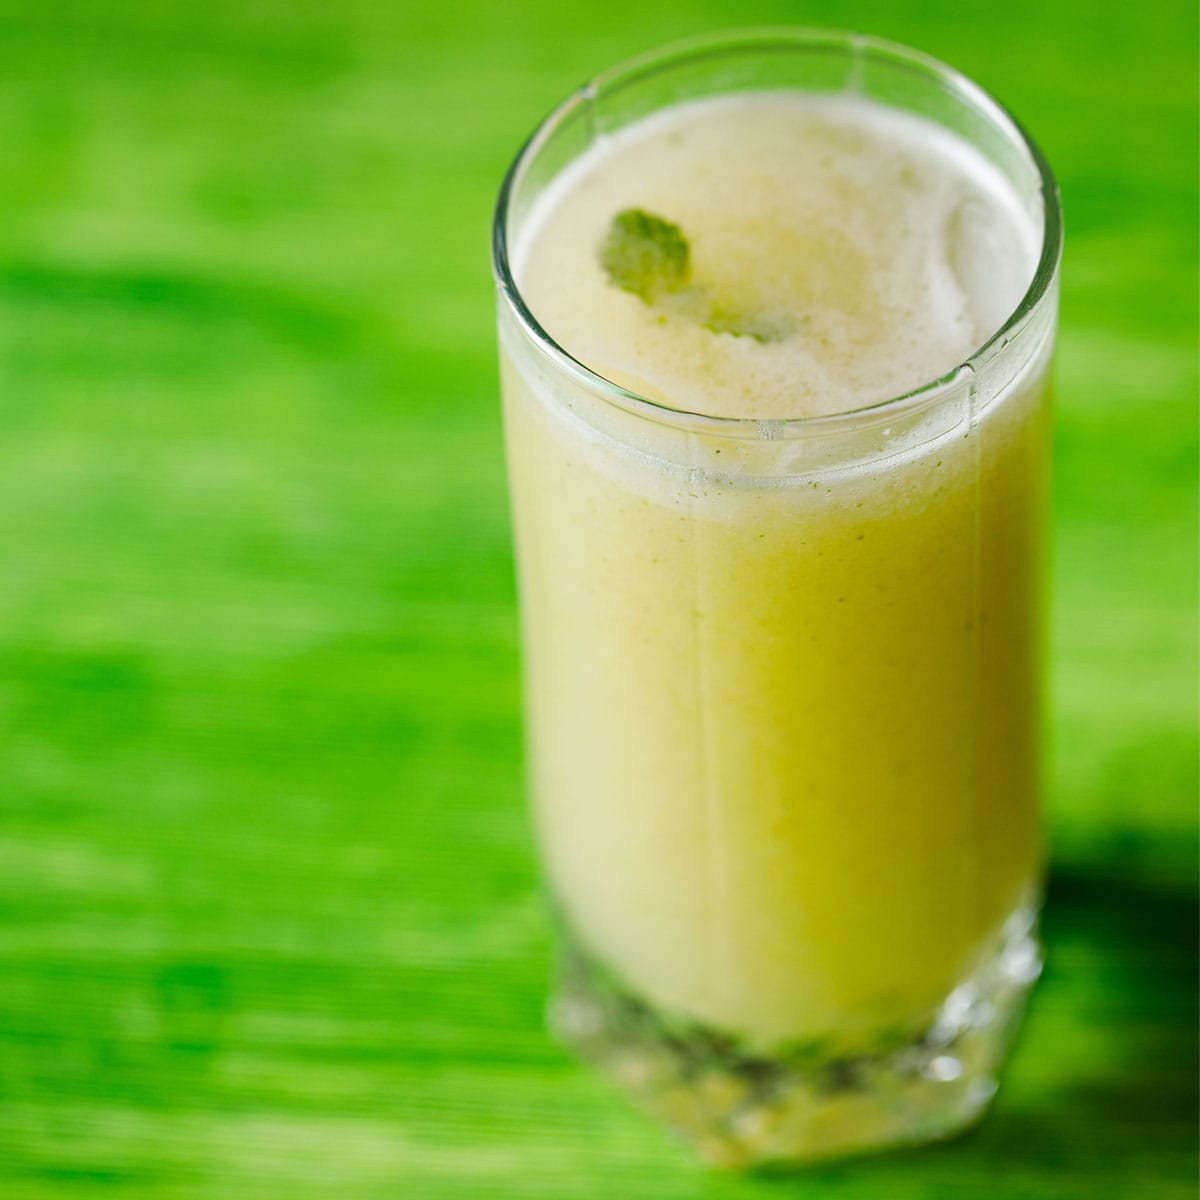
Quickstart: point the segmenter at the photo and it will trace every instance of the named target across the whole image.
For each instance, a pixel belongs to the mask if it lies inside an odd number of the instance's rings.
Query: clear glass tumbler
[[[551,1017],[555,1031],[715,1164],[799,1161],[942,1137],[972,1121],[988,1104],[1016,1016],[1042,962],[1035,931],[1042,865],[1039,806],[1050,384],[1062,228],[1055,185],[1041,153],[998,104],[953,70],[909,50],[857,35],[782,30],[705,39],[647,57],[596,79],[561,104],[534,133],[505,178],[493,227],[502,382],[522,617],[530,781],[535,821],[563,950]],[[597,375],[548,337],[514,277],[511,256],[539,195],[598,138],[683,99],[776,88],[863,95],[936,122],[972,144],[1007,177],[1042,236],[1040,259],[1025,298],[983,345],[953,372],[882,404],[832,416],[772,421],[702,416],[667,408]]]

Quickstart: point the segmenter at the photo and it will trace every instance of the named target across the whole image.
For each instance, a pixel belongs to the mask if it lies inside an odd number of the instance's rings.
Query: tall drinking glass
[[[1041,873],[1039,798],[1050,387],[1061,236],[1056,187],[1042,155],[1000,105],[956,72],[917,53],[859,35],[780,31],[709,38],[649,56],[598,78],[566,100],[536,130],[505,178],[493,227],[502,382],[521,603],[530,786],[537,833],[562,943],[551,1021],[558,1034],[717,1165],[810,1159],[944,1136],[970,1122],[987,1106],[1016,1016],[1041,964],[1035,928]],[[865,98],[945,130],[975,149],[1007,182],[1036,238],[1027,290],[952,369],[879,403],[806,417],[689,412],[687,402],[604,376],[546,333],[552,315],[530,302],[521,271],[549,193],[579,160],[636,123],[701,98],[782,95]]]

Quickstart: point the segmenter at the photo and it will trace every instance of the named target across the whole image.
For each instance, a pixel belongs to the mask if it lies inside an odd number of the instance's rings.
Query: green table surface
[[[0,728],[0,1196],[3,1200],[528,1197],[548,1200],[983,1197],[1193,1197],[1196,1183],[1196,13],[1186,0],[1134,4],[716,0],[663,5],[338,0],[4,0],[0,7]],[[506,162],[542,112],[587,75],[659,43],[715,28],[784,23],[854,26],[917,45],[955,64],[999,95],[1035,133],[1060,175],[1068,230],[1059,342],[1049,964],[994,1110],[979,1129],[950,1144],[776,1178],[709,1175],[549,1040],[541,1023],[549,944],[523,802],[514,590],[497,402],[488,247],[490,208]]]

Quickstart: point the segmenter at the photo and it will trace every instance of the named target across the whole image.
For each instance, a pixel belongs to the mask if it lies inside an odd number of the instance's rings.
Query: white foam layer
[[[796,92],[762,92],[683,103],[602,139],[558,177],[539,199],[514,248],[515,274],[532,312],[557,342],[599,374],[671,407],[715,415],[774,419],[844,412],[900,395],[949,372],[983,344],[1017,306],[1035,271],[1040,230],[1006,179],[978,151],[933,123],[856,96],[815,97]],[[693,279],[726,310],[765,319],[790,331],[776,342],[711,331],[698,320],[614,288],[599,265],[597,250],[616,212],[639,207],[678,224],[690,242]]]

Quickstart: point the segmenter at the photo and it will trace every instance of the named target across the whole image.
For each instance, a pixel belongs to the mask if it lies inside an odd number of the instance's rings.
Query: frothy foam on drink
[[[604,377],[668,407],[712,415],[776,419],[850,411],[897,396],[938,378],[969,358],[1013,313],[1033,276],[1039,249],[1036,225],[1007,180],[971,146],[930,122],[855,96],[817,97],[776,91],[684,103],[603,138],[559,176],[539,199],[514,251],[515,274],[530,310],[560,346]],[[692,276],[708,299],[744,327],[779,330],[765,339],[712,328],[684,306],[655,302],[613,284],[598,254],[615,215],[634,208],[677,224],[689,244]]]

